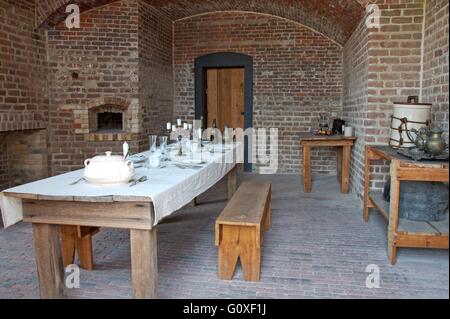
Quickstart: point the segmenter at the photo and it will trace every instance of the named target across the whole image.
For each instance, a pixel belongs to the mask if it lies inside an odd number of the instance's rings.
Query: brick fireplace
[[[47,136],[46,130],[23,130],[21,131],[16,131],[0,132],[0,189],[11,187],[44,178],[48,177]]]

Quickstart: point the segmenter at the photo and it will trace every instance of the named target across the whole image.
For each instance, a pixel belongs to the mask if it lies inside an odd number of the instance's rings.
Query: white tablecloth
[[[104,187],[94,186],[83,181],[75,185],[69,185],[83,176],[83,170],[79,170],[5,190],[0,193],[0,207],[5,228],[20,222],[23,218],[21,199],[8,196],[4,193],[16,193],[46,196],[80,196],[84,197],[113,196],[146,197],[152,200],[155,212],[154,226],[162,219],[178,210],[206,191],[223,178],[236,165],[234,154],[239,145],[226,145],[224,154],[222,150],[222,146],[216,145],[214,154],[203,152],[202,159],[208,162],[200,169],[183,169],[175,166],[170,161],[165,168],[150,169],[146,168],[136,168],[136,179],[146,175],[148,180],[135,186]],[[195,159],[200,158],[200,153],[195,153]],[[190,159],[187,155],[184,159]],[[141,153],[147,156],[148,153]]]

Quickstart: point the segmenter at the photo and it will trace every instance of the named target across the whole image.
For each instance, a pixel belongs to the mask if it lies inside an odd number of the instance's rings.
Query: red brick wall
[[[5,189],[9,186],[8,166],[8,162],[6,144],[6,133],[0,133],[0,190]]]
[[[253,57],[254,63],[254,128],[267,128],[274,127],[279,129],[280,145],[279,172],[299,173],[301,165],[301,157],[298,133],[317,126],[317,119],[320,112],[341,112],[342,81],[342,48],[330,40],[298,24],[280,18],[250,13],[227,12],[229,13],[213,13],[175,22],[174,39],[175,107],[175,116],[192,119],[194,115],[194,59],[205,54],[224,51],[243,53]],[[331,150],[320,150],[313,153],[313,171],[328,173],[335,171],[335,161]]]
[[[50,70],[49,74],[50,100],[50,129],[51,174],[57,174],[80,168],[85,158],[113,149],[120,152],[123,141],[87,141],[85,128],[76,123],[76,117],[85,114],[88,108],[100,104],[109,99],[120,99],[125,104],[130,105],[129,110],[135,127],[131,144],[133,151],[137,151],[139,139],[138,132],[139,94],[138,55],[138,2],[134,0],[124,0],[86,12],[81,15],[81,28],[68,30],[63,23],[48,31],[48,54]],[[72,76],[77,73],[77,77]]]
[[[47,70],[45,44],[45,31],[34,31],[34,1],[30,0],[15,1],[9,0],[1,0],[0,5],[0,131],[31,129],[46,127],[48,112],[48,95],[46,75]]]
[[[352,150],[351,177],[350,187],[356,193],[360,193],[362,188],[362,182],[364,179],[364,163],[365,141],[366,130],[364,122],[367,117],[368,109],[368,100],[367,96],[368,88],[369,71],[368,50],[368,43],[369,33],[364,19],[344,47],[344,62],[343,66],[344,72],[343,113],[343,117],[347,125],[354,127],[357,140]]]
[[[165,134],[166,123],[173,120],[173,84],[172,51],[173,46],[172,37],[172,29],[173,25],[172,21],[161,14],[157,9],[140,0],[139,8],[139,79],[141,114],[140,123],[141,133],[144,142],[143,146],[148,147],[148,136],[151,134]]]
[[[390,127],[393,102],[405,101],[409,95],[420,95],[420,88],[421,74],[420,70],[423,18],[423,0],[378,0],[377,4],[381,10],[381,28],[366,29],[364,17],[360,26],[347,43],[344,49],[345,70],[344,83],[345,88],[343,109],[345,118],[357,128],[358,141],[353,153],[351,188],[361,199],[363,195],[364,169],[364,150],[365,144],[387,144],[390,136]],[[374,166],[372,177],[372,187],[379,188],[383,187],[388,168],[383,162]]]
[[[421,51],[423,20],[423,0],[377,0],[381,11],[381,29],[371,29],[369,36],[369,71],[368,94],[368,111],[367,118],[364,123],[366,128],[366,142],[371,143],[387,144],[389,142],[392,108],[393,102],[406,101],[409,95],[420,95],[420,73]]]
[[[448,140],[449,122],[449,0],[428,0],[426,6],[425,23],[423,68],[423,101],[433,103],[432,111],[434,123],[440,125],[447,133]]]

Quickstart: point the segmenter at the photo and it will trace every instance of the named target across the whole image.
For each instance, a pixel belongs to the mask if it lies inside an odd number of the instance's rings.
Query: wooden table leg
[[[92,239],[92,235],[89,234],[81,238],[77,238],[77,250],[79,257],[80,262],[80,266],[82,269],[89,270],[94,270],[93,252]]]
[[[78,254],[81,268],[87,270],[93,270],[94,268],[93,255],[92,238],[100,229],[96,227],[70,226],[64,224],[61,228],[61,237],[63,261],[65,267],[74,263],[76,251]]]
[[[344,193],[348,193],[349,191],[350,175],[351,153],[351,146],[349,145],[344,145],[343,147],[342,162],[342,173],[341,188],[341,192]]]
[[[237,167],[235,167],[228,173],[227,180],[227,188],[228,200],[231,200],[232,196],[233,196],[237,189]]]
[[[342,164],[343,148],[341,147],[336,147],[336,158],[337,176],[338,181],[341,185],[342,179]]]
[[[57,299],[64,298],[64,270],[60,244],[60,231],[59,226],[46,224],[32,224],[33,237],[35,249],[35,256],[39,281],[40,296],[44,299]]]
[[[396,265],[397,258],[396,235],[398,226],[399,216],[399,206],[400,186],[400,182],[397,178],[397,174],[398,162],[396,159],[391,162],[390,169],[391,184],[390,195],[389,220],[388,231],[388,253],[389,259],[392,265]]]
[[[151,230],[139,230],[131,229],[130,235],[131,247],[131,257],[133,297],[139,299],[150,299],[157,298],[158,275],[157,264],[157,232],[155,227]]]
[[[371,160],[369,157],[369,153],[368,146],[366,146],[365,157],[365,166],[364,187],[364,209],[363,216],[366,223],[368,222],[369,218],[369,209],[371,205],[369,205],[370,197],[369,199],[370,181]]]
[[[76,226],[72,226],[60,225],[61,235],[61,244],[63,260],[64,267],[74,264],[75,260],[75,256],[77,240],[77,230]]]
[[[312,187],[311,174],[311,150],[310,146],[303,146],[303,174],[304,192],[308,193],[311,192]]]

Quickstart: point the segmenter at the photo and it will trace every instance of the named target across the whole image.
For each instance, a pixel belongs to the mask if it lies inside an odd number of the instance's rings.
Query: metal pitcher
[[[430,132],[428,128],[429,127],[423,127],[418,130],[414,129],[411,129],[411,132],[415,134],[414,138],[409,132],[408,135],[409,139],[414,143],[417,149],[422,150],[426,150],[427,142],[429,138]]]
[[[426,143],[426,151],[431,154],[436,155],[434,156],[439,155],[444,152],[444,151],[448,146],[443,136],[443,131],[441,130],[431,130],[430,134]]]

